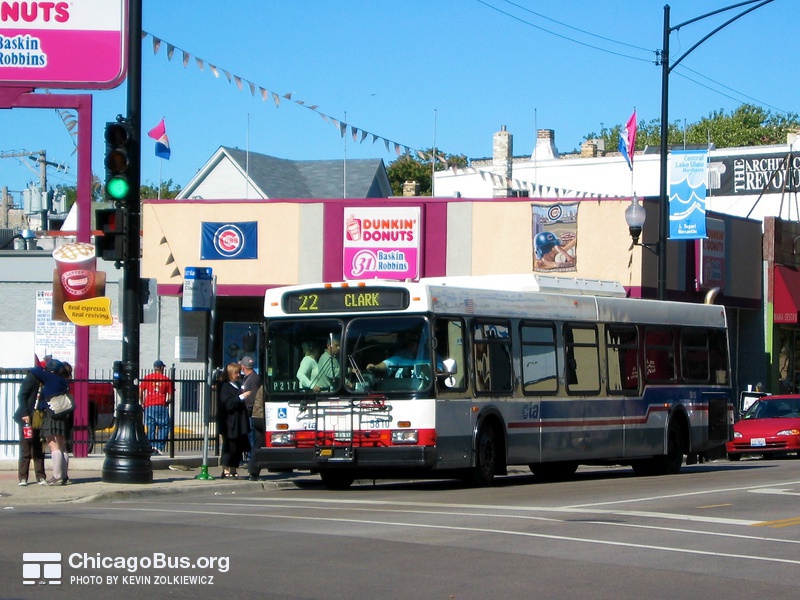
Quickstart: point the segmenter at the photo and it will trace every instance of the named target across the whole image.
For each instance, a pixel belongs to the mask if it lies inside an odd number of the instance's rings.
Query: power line
[[[637,61],[652,63],[653,59],[646,59],[620,53],[587,43],[555,32],[525,20],[515,15],[490,4],[482,0],[476,0],[481,4],[506,16],[534,28],[554,36],[579,45],[610,54]],[[649,48],[647,52],[653,52]]]
[[[506,16],[536,29],[564,40],[605,53],[637,61],[654,62],[650,59],[645,59],[613,51],[578,40],[537,25],[499,8],[483,0],[476,0],[481,4]],[[741,98],[746,98],[758,104],[775,110],[784,114],[790,114],[790,111],[783,110],[712,79],[682,64],[678,66],[740,96],[737,98],[707,85],[678,72],[681,76],[689,81],[736,102],[742,102]],[[613,43],[639,50],[653,52],[651,50],[616,40],[587,31],[556,20],[536,12],[509,0],[501,0],[511,5],[538,17],[583,34]]]
[[[584,34],[593,37],[606,41],[646,52],[652,52],[652,48],[646,48],[623,42],[587,31],[556,20],[541,14],[515,3],[510,0],[504,0],[505,2],[522,10],[564,27]]]

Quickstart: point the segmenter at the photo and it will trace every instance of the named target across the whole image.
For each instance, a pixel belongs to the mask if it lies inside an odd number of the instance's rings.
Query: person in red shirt
[[[165,452],[169,429],[169,405],[172,401],[174,394],[174,386],[170,378],[164,374],[165,363],[160,360],[156,360],[153,365],[154,371],[142,378],[139,387],[139,398],[144,408],[144,417],[148,440],[155,454],[159,455]]]

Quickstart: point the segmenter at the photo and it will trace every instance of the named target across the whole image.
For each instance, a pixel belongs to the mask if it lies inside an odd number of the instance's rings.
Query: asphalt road
[[[111,502],[21,507],[0,513],[0,598],[176,598],[475,599],[536,598],[625,599],[724,598],[728,600],[795,596],[800,581],[800,459],[708,463],[686,467],[680,475],[640,478],[623,468],[581,468],[570,482],[538,483],[528,474],[502,478],[494,488],[470,489],[453,482],[360,483],[349,490],[333,492],[312,481],[299,488],[206,491]],[[58,569],[61,583],[48,583]]]

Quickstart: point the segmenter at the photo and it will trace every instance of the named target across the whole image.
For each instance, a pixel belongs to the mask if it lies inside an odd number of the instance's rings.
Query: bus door
[[[464,321],[460,318],[437,318],[434,323],[434,337],[433,342],[437,360],[453,359],[455,363],[455,371],[448,375],[438,374],[436,385],[435,420],[436,425],[437,463],[438,468],[462,468],[469,465],[464,463],[472,452],[472,399],[468,391],[468,380],[465,355],[466,333]]]

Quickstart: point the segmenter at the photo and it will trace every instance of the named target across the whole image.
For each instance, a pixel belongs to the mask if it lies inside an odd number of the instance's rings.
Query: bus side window
[[[567,324],[564,327],[565,375],[568,393],[574,394],[597,393],[600,389],[599,356],[599,347],[597,329],[593,326],[575,326]]]
[[[639,388],[638,347],[638,338],[636,326],[630,325],[617,325],[607,324],[606,329],[606,344],[608,379],[608,393],[636,392]]]
[[[510,327],[506,324],[490,323],[480,323],[476,321],[473,325],[473,355],[476,392],[481,393],[510,393],[513,387],[512,378]]]
[[[690,329],[683,329],[681,332],[681,369],[683,379],[687,381],[706,382],[710,381],[709,356],[709,346],[708,333],[706,330]]]
[[[676,375],[675,364],[674,331],[670,328],[647,327],[645,331],[645,376],[648,381],[674,381]]]
[[[558,376],[555,326],[551,323],[523,323],[520,329],[520,341],[522,357],[522,388],[523,394],[537,394],[554,393],[558,391]]]
[[[456,318],[439,318],[434,322],[435,354],[445,359],[450,358],[456,361],[455,385],[445,389],[456,390],[464,390],[466,386],[466,363],[464,353],[465,328],[463,320]]]

